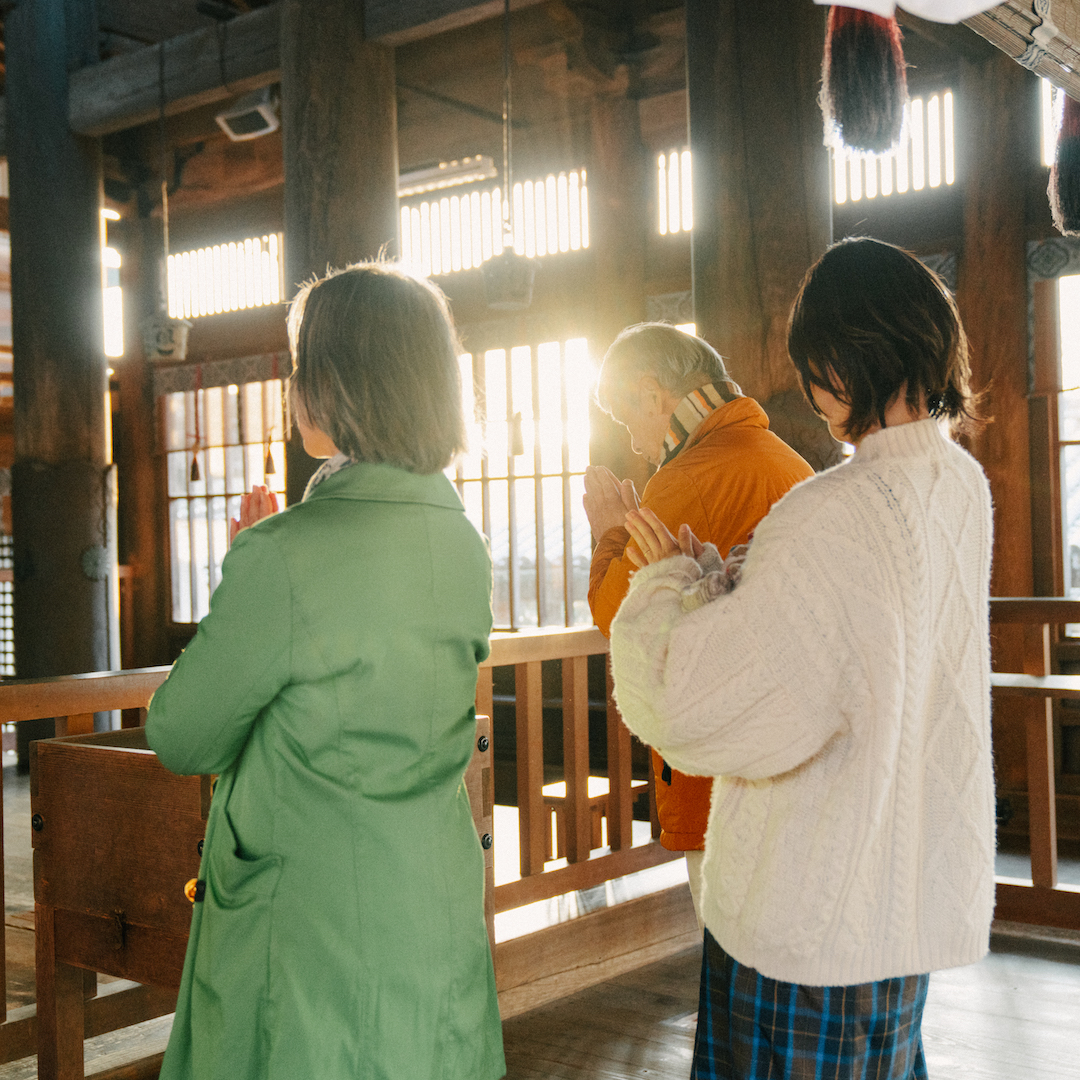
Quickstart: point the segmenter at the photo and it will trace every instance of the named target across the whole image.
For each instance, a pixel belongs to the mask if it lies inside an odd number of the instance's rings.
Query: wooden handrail
[[[491,656],[480,665],[484,668],[515,665],[530,662],[567,659],[604,653],[608,653],[608,641],[595,625],[569,628],[526,630],[510,632],[499,631],[491,634]]]
[[[654,842],[632,847],[630,734],[622,723],[609,692],[607,723],[609,792],[606,809],[610,853],[592,857],[588,784],[588,731],[589,725],[588,656],[608,654],[608,641],[595,626],[493,633],[489,658],[481,665],[477,694],[477,713],[491,714],[492,668],[506,666],[515,667],[518,752],[517,760],[522,878],[493,889],[494,907],[501,911],[563,893],[591,887],[679,856]],[[167,675],[170,667],[151,668],[0,682],[0,723],[56,717],[59,731],[68,729],[66,717],[86,728],[98,711],[144,708]],[[543,803],[544,762],[541,663],[560,660],[563,674],[563,757],[565,781],[566,852],[569,866],[545,869],[545,835],[551,836],[551,810]],[[7,1023],[0,1023],[0,1062],[25,1054],[36,1029],[32,1006],[11,1012]],[[130,990],[132,1014],[139,1011],[143,987]],[[0,980],[6,976],[5,961],[0,937]],[[109,1030],[108,1023],[95,1023],[94,1030]],[[4,1000],[0,981],[0,1019]],[[162,1011],[155,997],[153,1009]],[[134,1021],[125,1018],[112,1026]]]
[[[1012,697],[1070,699],[1080,699],[1080,675],[1058,675],[1036,676],[1013,673],[993,673],[991,677],[992,689],[997,696]]]
[[[113,710],[145,707],[153,693],[169,674],[169,666],[119,671],[90,673],[39,679],[11,680],[0,683],[0,723],[4,723]]]
[[[992,597],[990,601],[990,616],[992,624],[1023,624],[1030,625],[1045,624],[1058,625],[1075,622],[1080,624],[1080,600],[1056,597]]]
[[[997,881],[996,918],[1080,929],[1080,891],[1060,886],[1057,879],[1057,839],[1053,699],[1080,699],[1080,677],[1051,674],[1051,627],[1080,621],[1080,601],[1055,597],[990,598],[991,625],[1019,625],[1024,627],[1023,672],[994,672],[991,677],[994,700],[1012,703],[1005,710],[994,713],[999,721],[1020,722],[1025,727],[1029,832],[1031,860],[1031,885],[1002,880]]]

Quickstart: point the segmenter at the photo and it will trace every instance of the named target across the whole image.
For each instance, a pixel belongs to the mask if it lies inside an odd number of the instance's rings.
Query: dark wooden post
[[[358,260],[375,258],[384,247],[391,256],[398,254],[396,90],[393,49],[363,40],[363,5],[352,0],[283,0],[281,50],[283,131],[285,175],[285,247],[286,291],[289,296],[305,279]],[[287,457],[287,501],[298,501],[313,466],[295,439],[289,445]]]
[[[162,238],[160,218],[131,218],[112,224],[109,232],[116,235],[122,255],[121,281],[125,288],[124,323],[125,355],[116,365],[120,402],[120,426],[114,450],[124,497],[120,506],[120,536],[126,545],[119,555],[132,574],[127,625],[132,631],[127,640],[122,640],[124,667],[145,667],[170,663],[167,627],[170,616],[166,502],[166,485],[162,474],[163,456],[157,443],[157,409],[151,366],[144,354],[140,333],[143,321],[156,310]]]
[[[1029,424],[1028,321],[1026,254],[1026,197],[1030,175],[1038,160],[1038,83],[1036,77],[997,51],[980,63],[964,62],[956,128],[964,136],[958,150],[964,193],[963,243],[958,262],[957,301],[971,345],[973,388],[986,391],[983,412],[994,419],[969,445],[988,475],[994,504],[994,546],[991,593],[997,596],[1030,596],[1034,592]],[[1016,700],[995,709],[993,738],[998,791],[1026,791],[1032,755],[1046,757],[1051,723],[1043,701]],[[992,644],[995,670],[1040,673],[1042,654],[1040,627],[1000,626],[993,629]],[[1042,885],[1053,876],[1049,867],[1040,866]]]
[[[638,102],[627,97],[623,89],[616,95],[599,94],[593,99],[590,118],[591,154],[589,173],[590,215],[590,243],[594,270],[593,293],[598,299],[592,334],[595,353],[601,357],[621,330],[646,318],[645,264],[647,236],[651,224],[648,212],[648,160],[641,140]],[[611,468],[619,478],[631,478],[640,493],[652,472],[645,459],[633,453],[626,430],[595,408],[590,420],[593,434],[591,461]]]
[[[15,652],[17,674],[27,678],[105,669],[110,666],[110,588],[115,586],[114,546],[108,533],[110,480],[102,301],[101,222],[101,152],[99,140],[72,135],[68,127],[68,71],[97,60],[96,5],[75,0],[24,0],[5,16],[7,129],[10,188],[15,417],[15,459],[13,481]]]
[[[686,0],[686,28],[690,138],[693,155],[694,217],[692,260],[695,320],[699,332],[729,360],[730,373],[746,392],[766,405],[773,398],[784,412],[813,416],[803,404],[786,350],[786,327],[790,307],[806,269],[823,253],[831,239],[829,159],[822,142],[822,119],[817,103],[826,9],[788,0],[760,0],[752,5],[732,0]]]
[[[987,390],[984,411],[995,418],[970,445],[989,477],[995,505],[995,540],[992,593],[1001,596],[1026,596],[1032,593],[1031,501],[1028,424],[1028,323],[1025,208],[1029,174],[1038,160],[1038,79],[1002,53],[996,52],[981,64],[964,63],[962,92],[958,97],[957,131],[962,133],[964,204],[963,245],[958,264],[957,300],[971,346],[974,387]]]

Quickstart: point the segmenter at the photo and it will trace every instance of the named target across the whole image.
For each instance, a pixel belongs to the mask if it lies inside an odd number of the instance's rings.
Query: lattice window
[[[582,505],[583,476],[589,457],[589,400],[595,373],[584,338],[486,351],[461,357],[466,416],[471,417],[469,454],[448,472],[457,486],[471,520],[490,540],[495,578],[493,603],[496,628],[554,625],[587,625],[592,621],[587,602],[590,530]]]
[[[501,188],[482,185],[455,195],[426,200],[411,199],[400,207],[402,261],[424,276],[439,275],[477,267],[503,250],[503,212]],[[515,251],[532,258],[589,247],[588,188],[585,168],[514,184],[511,195],[511,220]]]
[[[691,231],[693,224],[691,153],[688,148],[680,150],[674,149],[657,157],[657,189],[658,227],[661,235]]]
[[[12,580],[0,580],[0,676],[11,677],[15,675],[14,649],[13,584]],[[10,578],[13,567],[13,540],[11,536],[0,534],[0,570],[8,571],[4,578]]]
[[[285,477],[284,442],[284,412],[281,379],[166,394],[164,400],[173,622],[182,623],[198,622],[208,611],[210,596],[220,579],[221,564],[228,547],[228,519],[239,516],[239,498],[255,484],[266,484],[284,505]]]
[[[283,240],[281,232],[192,250],[168,256],[168,310],[170,317],[190,319],[213,314],[281,303],[284,295],[283,262]]]
[[[1065,566],[1064,570],[1065,594],[1072,599],[1080,599],[1080,274],[1058,277],[1059,303],[1060,362],[1059,427],[1060,469],[1061,476]],[[1080,626],[1070,626],[1069,631],[1073,636],[1080,634]]]
[[[833,150],[833,182],[834,200],[838,204],[925,190],[954,185],[956,174],[954,128],[954,101],[952,91],[947,89],[927,97],[912,97],[904,109],[904,122],[899,143],[894,150],[884,154],[863,154],[845,150]]]

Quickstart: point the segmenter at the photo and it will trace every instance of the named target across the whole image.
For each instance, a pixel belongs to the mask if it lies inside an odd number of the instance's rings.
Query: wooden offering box
[[[179,986],[193,907],[184,892],[186,883],[197,876],[210,796],[210,777],[180,777],[167,771],[146,744],[144,728],[137,728],[33,742],[30,747],[32,824],[33,828],[39,1076],[83,1077],[84,998],[94,995],[95,971],[175,991]],[[132,1015],[117,1027],[162,1014],[160,995],[132,995]]]

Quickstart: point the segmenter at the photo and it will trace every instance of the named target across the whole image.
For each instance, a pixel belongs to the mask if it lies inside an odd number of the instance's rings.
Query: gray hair
[[[624,329],[608,349],[602,363],[597,393],[597,399],[602,409],[610,414],[612,410],[612,397],[642,375],[652,375],[665,391],[680,398],[708,382],[722,387],[725,383],[734,394],[741,394],[739,387],[730,379],[722,357],[714,348],[701,338],[681,330],[667,322],[643,322]]]
[[[289,308],[288,328],[294,366],[289,390],[312,423],[331,438],[339,450],[357,461],[392,464],[418,474],[433,473],[445,468],[466,445],[457,341],[446,298],[438,288],[387,263],[369,262],[354,265],[303,285]]]

